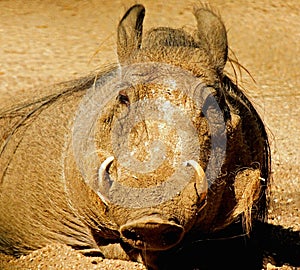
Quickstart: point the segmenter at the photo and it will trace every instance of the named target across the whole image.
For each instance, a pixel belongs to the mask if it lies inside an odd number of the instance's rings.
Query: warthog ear
[[[119,61],[122,62],[126,61],[134,52],[140,48],[142,40],[143,21],[145,14],[145,10],[144,6],[140,5],[134,5],[126,12],[119,24],[118,29],[117,51],[118,53]]]
[[[222,72],[227,60],[228,49],[227,42],[227,35],[225,27],[223,23],[219,17],[210,10],[204,8],[200,8],[193,11],[196,18],[197,22],[198,29],[196,37],[198,43],[201,48],[205,49],[210,56],[216,69],[220,72]]]

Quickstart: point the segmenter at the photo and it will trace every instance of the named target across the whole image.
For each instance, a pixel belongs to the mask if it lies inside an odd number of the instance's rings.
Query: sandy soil
[[[299,127],[300,119],[300,9],[299,0],[247,1],[233,0],[229,1],[213,0],[209,1],[220,13],[227,27],[230,48],[255,79],[255,84],[245,71],[239,78],[240,84],[251,98],[262,116],[269,130],[273,159],[273,181],[269,222],[300,230],[300,131]],[[125,11],[135,1],[99,0],[80,1],[58,0],[5,1],[1,0],[0,6],[0,96],[1,108],[34,95],[43,94],[43,86],[77,77],[117,60],[115,43],[117,23]],[[0,256],[0,269],[143,269],[141,265],[125,262],[86,258],[66,246],[49,247],[5,264],[11,258]],[[196,22],[191,14],[194,1],[157,1],[145,0],[141,2],[146,6],[145,30],[158,25],[165,26],[193,28]],[[229,64],[226,69],[229,74],[234,75]]]

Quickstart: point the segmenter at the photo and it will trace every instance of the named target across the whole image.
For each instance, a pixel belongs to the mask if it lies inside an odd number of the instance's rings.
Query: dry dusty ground
[[[273,156],[273,182],[270,213],[270,222],[300,230],[300,128],[300,9],[299,0],[262,0],[258,1],[222,0],[209,1],[220,13],[228,29],[229,43],[231,49],[237,55],[239,62],[247,68],[255,79],[255,84],[244,71],[243,77],[239,76],[240,82],[257,107],[270,131],[271,145]],[[70,79],[87,73],[106,64],[116,61],[115,41],[117,24],[124,12],[135,1],[119,0],[91,0],[87,1],[53,0],[8,1],[0,0],[0,94],[1,108],[19,100],[43,93],[43,86]],[[85,258],[65,246],[50,247],[9,263],[5,263],[9,258],[0,257],[0,268],[9,269],[142,269],[141,265],[124,262]],[[141,2],[146,6],[145,29],[159,25],[192,28],[196,24],[192,14],[193,1],[157,1],[145,0]],[[228,65],[227,72],[233,74],[232,69]]]

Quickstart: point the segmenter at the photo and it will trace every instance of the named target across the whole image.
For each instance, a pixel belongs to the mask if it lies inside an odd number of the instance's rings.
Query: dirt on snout
[[[242,76],[238,73],[239,84],[251,99],[261,115],[268,129],[271,141],[273,182],[270,196],[269,223],[300,230],[300,127],[300,9],[299,0],[247,1],[234,0],[230,1],[211,0],[210,5],[219,12],[227,28],[231,58],[237,57],[240,63],[250,72],[251,76],[242,69]],[[116,48],[116,28],[119,20],[129,6],[137,1],[113,0],[92,0],[86,1],[54,0],[8,1],[2,0],[0,4],[0,93],[1,107],[42,93],[43,86],[71,79],[88,73],[93,70],[117,61]],[[4,255],[0,255],[0,269],[146,269],[141,264],[116,260],[86,257],[66,246],[60,245],[52,245],[17,259]],[[145,30],[155,26],[183,27],[191,30],[196,24],[191,12],[196,1],[157,1],[145,0],[140,2],[146,6]],[[268,269],[297,269],[288,266],[276,267],[268,263]],[[234,72],[229,64],[225,70],[234,77]]]

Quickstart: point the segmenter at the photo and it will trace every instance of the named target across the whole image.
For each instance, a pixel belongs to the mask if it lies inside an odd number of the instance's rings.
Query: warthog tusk
[[[108,170],[112,163],[114,159],[114,157],[112,156],[110,156],[101,164],[99,169],[98,172],[98,189],[97,193],[101,200],[106,204],[108,204],[108,198],[104,195],[107,194],[108,194],[110,188],[113,182],[114,181],[110,179],[108,172]]]
[[[203,169],[200,165],[199,163],[194,160],[189,160],[184,163],[186,167],[187,166],[192,166],[195,170],[197,174],[196,185],[197,190],[199,194],[205,194],[205,197],[207,192],[208,187],[205,173]],[[198,184],[198,188],[197,186]]]
[[[111,156],[107,158],[101,165],[98,172],[100,177],[100,175],[102,175],[107,172],[107,168],[110,166],[114,159],[114,158],[115,157]]]

